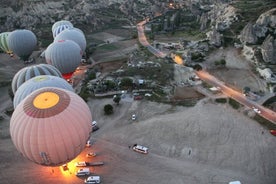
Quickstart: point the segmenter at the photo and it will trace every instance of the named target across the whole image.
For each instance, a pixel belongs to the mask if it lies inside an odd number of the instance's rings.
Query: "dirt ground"
[[[216,104],[208,96],[199,101],[194,107],[186,107],[152,102],[145,99],[134,102],[131,96],[127,95],[121,101],[119,105],[114,104],[111,98],[91,99],[87,102],[91,110],[93,120],[97,121],[100,129],[91,135],[92,147],[83,151],[77,159],[89,160],[83,156],[91,150],[97,153],[96,158],[90,158],[89,161],[104,161],[105,165],[100,167],[91,167],[93,173],[102,176],[102,183],[109,184],[169,184],[226,184],[230,181],[239,180],[244,184],[276,184],[276,169],[276,142],[274,137],[258,123],[247,116],[242,112],[233,109],[226,104]],[[75,169],[65,174],[58,168],[50,168],[37,165],[27,160],[15,149],[9,135],[9,116],[5,116],[5,119],[0,121],[0,178],[1,184],[22,183],[36,184],[51,183],[83,183],[83,178],[74,177]],[[235,75],[238,69],[242,74],[249,69],[242,59],[231,60],[236,56],[235,49],[231,51],[220,51],[209,58],[205,65],[211,64],[220,53],[229,53],[227,64],[230,70],[235,69],[231,76],[230,72],[225,80],[232,80],[241,86],[246,84],[246,79],[252,82],[251,86],[262,87],[263,83],[255,82],[248,74],[248,78],[240,79],[243,75]],[[21,64],[11,67],[5,64],[4,56],[0,54],[0,63],[7,68],[1,68],[1,77],[5,76],[8,81],[16,72],[17,68],[22,68]],[[1,112],[12,103],[7,93],[8,87],[1,87]],[[144,155],[133,151],[128,147],[136,143],[149,147],[149,155]],[[103,107],[107,104],[112,104],[115,112],[110,116],[104,115]],[[137,121],[130,120],[132,113],[137,115]],[[217,72],[217,76],[226,77],[225,72]],[[240,80],[245,82],[240,84]]]

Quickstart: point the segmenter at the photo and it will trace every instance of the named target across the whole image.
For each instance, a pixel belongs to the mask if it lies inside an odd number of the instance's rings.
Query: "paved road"
[[[260,110],[260,114],[259,115],[268,120],[276,124],[276,113],[273,111],[269,109],[262,106],[255,102],[250,100],[247,98],[241,93],[237,91],[236,91],[224,84],[224,82],[220,81],[213,76],[211,75],[207,72],[202,70],[203,71],[197,71],[196,73],[200,78],[201,79],[214,86],[219,87],[224,94],[234,99],[240,103],[253,109],[253,107]]]
[[[143,21],[137,24],[138,37],[139,41],[143,46],[147,47],[148,50],[156,56],[161,58],[165,58],[166,56],[166,54],[157,49],[149,44],[146,37],[144,33],[144,25],[146,22],[147,21]]]
[[[246,106],[247,106],[256,112],[259,112],[259,115],[268,120],[276,124],[276,113],[273,111],[260,105],[257,103],[246,98],[243,94],[239,92],[234,90],[226,85],[221,81],[220,81],[213,76],[206,72],[202,70],[203,71],[198,71],[196,72],[200,79],[205,81],[210,84],[214,86],[220,87],[221,91],[226,95],[234,99],[240,103]],[[158,50],[153,47],[148,43],[144,33],[144,25],[146,22],[145,20],[137,24],[138,35],[140,43],[144,46],[148,48],[148,50],[158,57],[165,58],[166,54]]]

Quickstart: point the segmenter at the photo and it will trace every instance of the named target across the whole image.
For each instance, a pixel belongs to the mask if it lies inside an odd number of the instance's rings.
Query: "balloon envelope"
[[[77,43],[80,47],[83,53],[85,52],[86,46],[86,40],[85,36],[82,31],[78,30],[80,29],[73,28],[71,29],[67,29],[61,32],[61,33],[56,36],[54,40],[56,41],[61,40],[71,40]]]
[[[68,25],[61,25],[57,27],[56,27],[52,33],[53,33],[53,38],[54,38],[59,34],[65,30],[73,28],[74,27],[72,27]]]
[[[55,166],[63,164],[70,161],[76,157],[85,147],[86,142],[89,138],[92,127],[91,123],[92,119],[91,113],[89,107],[83,100],[83,99],[76,94],[70,91],[58,88],[47,87],[36,90],[32,93],[19,104],[12,115],[10,123],[10,133],[12,141],[18,151],[24,156],[30,160],[38,164],[48,166]]]
[[[23,29],[24,30],[16,30],[9,33],[7,41],[8,41],[8,45],[9,47],[13,52],[14,53],[22,59],[25,60],[31,55],[37,44],[37,39],[35,35],[32,31]]]
[[[18,104],[30,94],[34,91],[41,88],[46,87],[55,87],[65,89],[74,92],[74,90],[70,84],[65,80],[61,78],[56,76],[46,75],[39,75],[41,76],[37,76],[30,79],[21,85],[16,92],[13,100],[14,110]]]
[[[9,54],[13,53],[12,52],[8,45],[8,40],[7,42],[8,35],[12,32],[4,32],[0,34],[0,46],[1,50],[2,50],[7,53]]]
[[[67,25],[71,27],[73,27],[73,25],[70,21],[66,20],[62,20],[55,22],[52,26],[52,32],[54,32],[54,31],[58,26],[63,25]]]
[[[56,42],[54,42],[47,47],[45,54],[45,58],[47,63],[52,65],[56,67],[62,74],[66,74],[74,72],[75,70],[79,65],[81,61],[82,56],[82,52],[78,44],[77,45],[74,41],[68,40],[60,40]]]
[[[21,85],[26,81],[36,76],[43,75],[51,75],[56,76],[62,78],[62,75],[58,69],[51,65],[45,64],[40,64],[38,65],[34,65],[26,67],[23,68],[16,73],[13,78],[12,83],[12,90],[14,94]]]

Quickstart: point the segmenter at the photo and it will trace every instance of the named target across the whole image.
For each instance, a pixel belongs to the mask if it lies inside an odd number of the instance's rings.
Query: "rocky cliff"
[[[111,25],[122,24],[134,24],[141,20],[147,15],[156,15],[165,13],[168,9],[168,4],[166,1],[152,0],[62,0],[58,1],[48,0],[0,0],[0,24],[1,22],[0,32],[9,31],[19,28],[25,28],[34,31],[39,38],[44,37],[51,36],[50,28],[53,23],[61,19],[69,20],[76,26],[87,32],[92,32],[106,27]],[[241,21],[243,28],[239,37],[242,44],[257,44],[262,45],[262,50],[263,60],[270,63],[276,60],[271,52],[276,52],[268,45],[273,45],[275,41],[271,40],[276,36],[276,8],[272,9],[261,14],[257,20],[251,21],[244,20],[243,15],[237,7],[238,1],[224,0],[178,0],[175,7],[184,9],[197,19],[200,31],[207,33],[207,39],[209,39],[209,44],[218,47],[224,43],[224,34],[228,31],[237,33],[231,29],[231,25]],[[231,36],[236,38],[236,35]]]
[[[261,45],[262,62],[263,61],[272,64],[276,64],[276,39],[275,41],[276,33],[276,8],[274,8],[260,15],[258,19],[253,23],[251,22],[246,25],[242,31],[240,35],[240,39],[243,44],[249,44],[254,46]]]

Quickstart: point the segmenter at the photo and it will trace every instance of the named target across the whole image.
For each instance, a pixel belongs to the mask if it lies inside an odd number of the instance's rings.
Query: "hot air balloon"
[[[35,35],[32,31],[24,29],[20,29],[22,30],[16,30],[9,33],[8,40],[7,38],[9,48],[18,56],[23,60],[27,60],[32,53],[35,48],[37,44],[37,39]]]
[[[73,29],[67,29],[63,31],[55,37],[54,41],[63,40],[71,40],[77,43],[80,47],[83,53],[85,52],[86,46],[86,40],[85,36],[82,31],[76,28],[71,28]]]
[[[52,33],[53,33],[53,38],[54,38],[59,34],[64,31],[64,30],[74,28],[69,25],[61,25],[57,27],[56,27]]]
[[[58,166],[70,161],[73,159],[85,148],[86,142],[89,138],[92,127],[91,124],[92,118],[90,110],[88,106],[83,99],[73,92],[55,87],[44,87],[33,92],[22,101],[19,104],[13,113],[10,122],[10,133],[12,141],[18,151],[25,157],[38,164],[46,166]]]
[[[69,25],[67,26],[73,27],[73,24],[69,21],[65,20],[61,20],[56,22],[52,25],[52,32],[54,32],[54,31],[58,26],[63,25]]]
[[[2,50],[7,53],[11,55],[12,55],[12,52],[8,45],[8,44],[7,40],[8,36],[11,32],[4,32],[0,34],[0,46],[1,50]]]
[[[58,69],[51,65],[45,64],[40,64],[38,65],[34,65],[26,67],[23,68],[16,73],[13,78],[12,83],[12,90],[14,94],[21,85],[26,81],[36,76],[43,75],[51,75],[56,76],[62,78],[62,75]]]
[[[54,42],[47,47],[45,54],[45,58],[47,63],[52,65],[56,67],[62,74],[65,79],[69,79],[75,70],[79,65],[81,61],[82,56],[82,52],[81,49],[78,44],[73,41],[69,40],[58,40],[60,41]]]
[[[56,76],[46,75],[39,75],[41,76],[37,76],[30,79],[21,85],[17,90],[14,96],[13,102],[14,108],[15,109],[18,104],[24,99],[32,92],[38,89],[45,87],[56,87],[68,90],[74,92],[74,90],[70,84],[65,80],[62,78]]]

